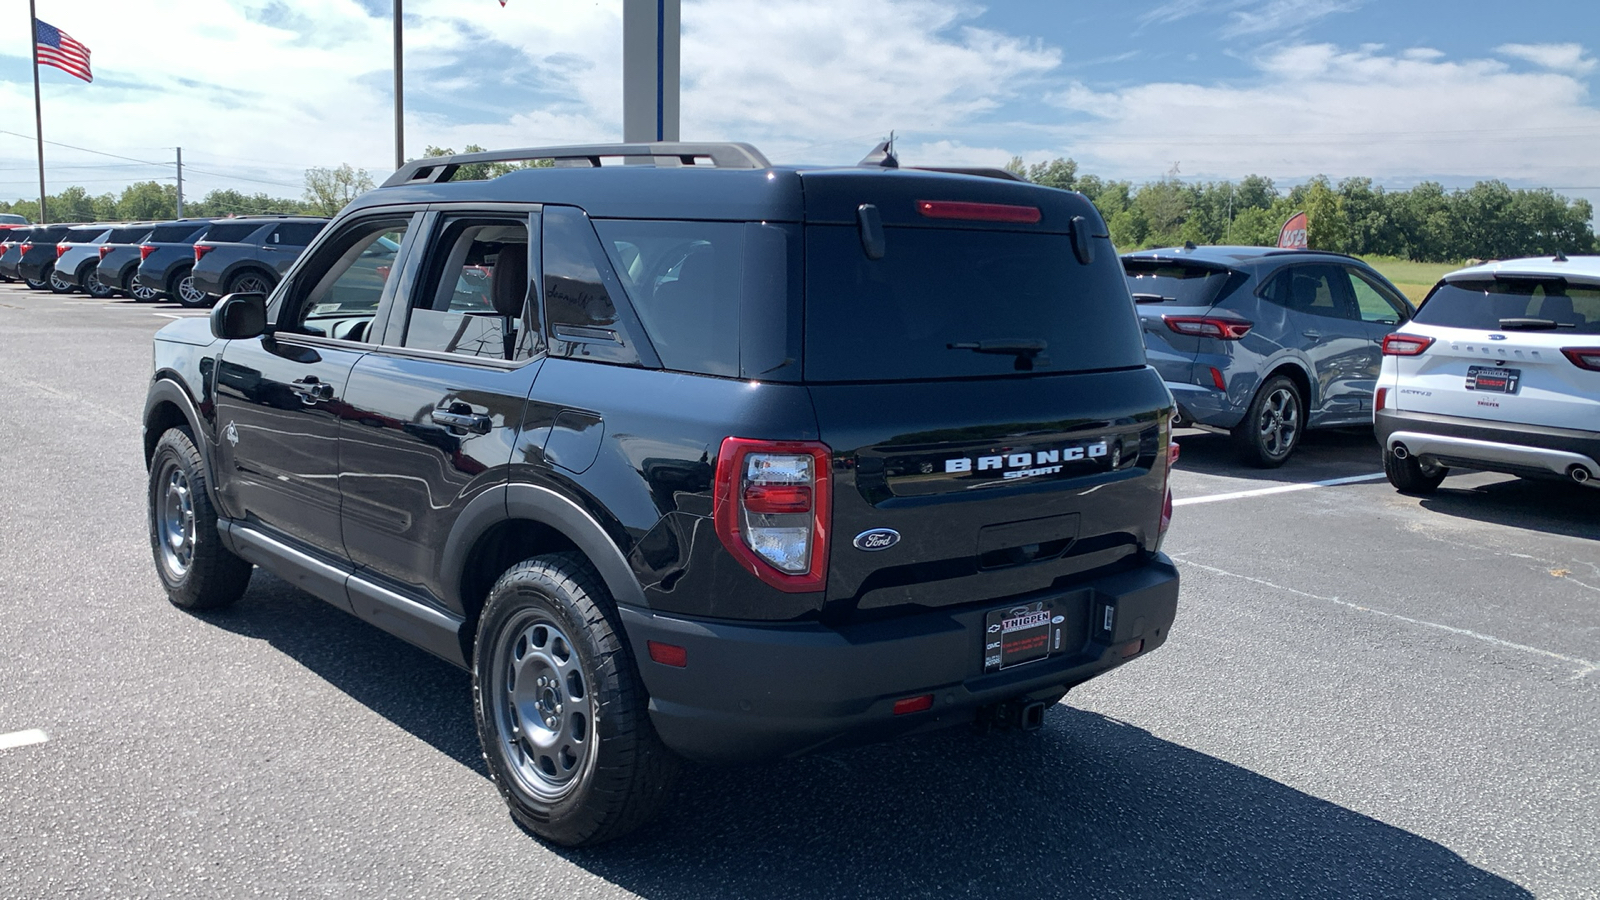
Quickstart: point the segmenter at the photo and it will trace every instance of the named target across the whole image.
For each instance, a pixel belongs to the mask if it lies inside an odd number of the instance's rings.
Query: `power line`
[[[43,142],[52,145],[122,160],[148,165],[165,167],[173,164],[162,162],[155,162],[133,158],[49,140]],[[36,138],[31,135],[27,135],[0,129],[0,133],[32,141]]]

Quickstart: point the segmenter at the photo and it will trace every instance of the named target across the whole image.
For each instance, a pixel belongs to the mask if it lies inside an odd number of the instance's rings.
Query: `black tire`
[[[646,695],[611,598],[591,565],[577,553],[556,553],[525,560],[504,573],[490,590],[477,632],[473,670],[475,718],[487,768],[516,822],[545,840],[567,846],[592,845],[620,837],[648,821],[666,799],[680,763],[658,738],[648,716]]]
[[[1384,452],[1383,457],[1384,472],[1390,482],[1398,491],[1408,494],[1431,494],[1438,488],[1448,473],[1448,468],[1441,466],[1424,464],[1414,456],[1409,456],[1405,459],[1399,459],[1391,452]]]
[[[1270,378],[1259,388],[1244,418],[1231,433],[1241,463],[1260,468],[1275,468],[1283,465],[1298,445],[1305,426],[1304,398],[1295,382],[1286,376],[1278,375]]]
[[[191,267],[186,267],[174,274],[169,281],[167,295],[182,307],[192,309],[210,307],[214,301],[206,294],[195,286]]]
[[[71,293],[77,290],[76,286],[65,280],[63,276],[52,263],[46,268],[45,275],[49,289],[52,293],[61,294]]]
[[[123,293],[137,302],[154,302],[161,298],[160,292],[142,285],[138,282],[136,270],[128,275],[123,288]]]
[[[53,267],[45,269],[42,273],[43,277],[37,280],[25,277],[24,275],[22,279],[27,288],[34,290],[45,290],[50,287],[49,274]]]
[[[156,445],[149,469],[148,520],[151,543],[157,571],[173,605],[190,610],[215,609],[231,605],[244,593],[252,573],[252,564],[235,556],[223,546],[216,527],[216,515],[206,490],[208,476],[201,458],[190,436],[180,428],[167,429]]]
[[[84,266],[79,275],[79,283],[88,295],[97,299],[105,299],[113,296],[116,292],[114,288],[101,282],[97,273],[97,267],[91,263]]]
[[[261,272],[252,270],[247,270],[237,274],[230,278],[225,288],[223,295],[241,292],[256,292],[264,294],[270,294],[275,286],[275,279]]]

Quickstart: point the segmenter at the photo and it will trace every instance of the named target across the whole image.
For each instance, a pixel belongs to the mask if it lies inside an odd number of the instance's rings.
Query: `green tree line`
[[[1433,262],[1595,252],[1599,248],[1590,221],[1594,211],[1587,200],[1570,200],[1547,189],[1512,189],[1499,180],[1481,181],[1470,188],[1448,191],[1436,182],[1425,182],[1405,191],[1389,191],[1366,178],[1349,177],[1335,184],[1323,175],[1281,193],[1271,179],[1253,174],[1237,182],[1186,182],[1170,178],[1139,185],[1079,173],[1076,161],[1060,158],[1030,165],[1015,157],[1005,168],[1033,182],[1084,193],[1107,220],[1113,242],[1120,250],[1179,245],[1188,240],[1198,244],[1276,245],[1280,226],[1295,212],[1307,212],[1310,247],[1359,255],[1381,255]]]

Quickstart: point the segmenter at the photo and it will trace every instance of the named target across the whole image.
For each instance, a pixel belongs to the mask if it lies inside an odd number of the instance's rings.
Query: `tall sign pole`
[[[36,118],[36,131],[39,185],[39,224],[47,223],[46,210],[46,197],[44,159],[44,143],[42,137],[42,109],[39,74],[37,21],[35,0],[29,0],[30,21],[29,26],[29,39],[32,50],[33,72]]]
[[[623,138],[625,142],[679,141],[680,0],[624,0],[624,56],[623,60],[624,104]]]
[[[395,158],[395,167],[398,171],[404,164],[403,105],[403,83],[402,0],[393,0],[394,103]]]

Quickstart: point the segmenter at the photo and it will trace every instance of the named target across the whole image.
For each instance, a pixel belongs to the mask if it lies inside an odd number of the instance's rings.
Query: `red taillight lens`
[[[1385,409],[1388,390],[1390,390],[1386,387],[1380,387],[1375,390],[1374,407],[1374,411],[1381,411]]]
[[[1587,348],[1565,348],[1561,351],[1574,365],[1587,370],[1600,371],[1600,347],[1589,347]]]
[[[1173,511],[1173,500],[1170,489],[1170,472],[1179,459],[1179,445],[1171,440],[1170,424],[1162,424],[1157,440],[1164,443],[1168,447],[1162,467],[1162,491],[1164,496],[1155,545],[1155,549],[1159,550],[1170,525]]]
[[[1215,367],[1210,367],[1210,372],[1214,386],[1220,391],[1227,391],[1226,382],[1220,370]]]
[[[1043,215],[1037,207],[1000,204],[953,201],[933,201],[919,200],[914,202],[921,216],[931,218],[1022,223],[1038,223]]]
[[[726,438],[719,451],[714,492],[714,518],[717,535],[735,558],[762,581],[787,592],[821,591],[826,584],[831,491],[830,469],[831,451],[824,443]]]
[[[1420,355],[1434,342],[1434,338],[1424,336],[1401,334],[1391,334],[1384,337],[1381,348],[1382,355],[1408,357]]]
[[[70,249],[70,245],[64,242],[62,243],[58,243],[55,248],[57,257],[59,258],[65,254]]]
[[[210,245],[196,243],[193,247],[194,257],[197,262],[201,260],[205,255],[215,248]]]
[[[141,244],[139,248],[141,261],[145,260],[156,249],[153,245],[147,244]]]
[[[110,245],[101,245],[98,249],[99,258],[103,259],[110,251],[112,249]]]
[[[1253,326],[1251,322],[1235,319],[1216,317],[1162,316],[1163,320],[1169,329],[1176,333],[1192,336],[1210,337],[1225,340],[1238,340],[1244,337]]]

